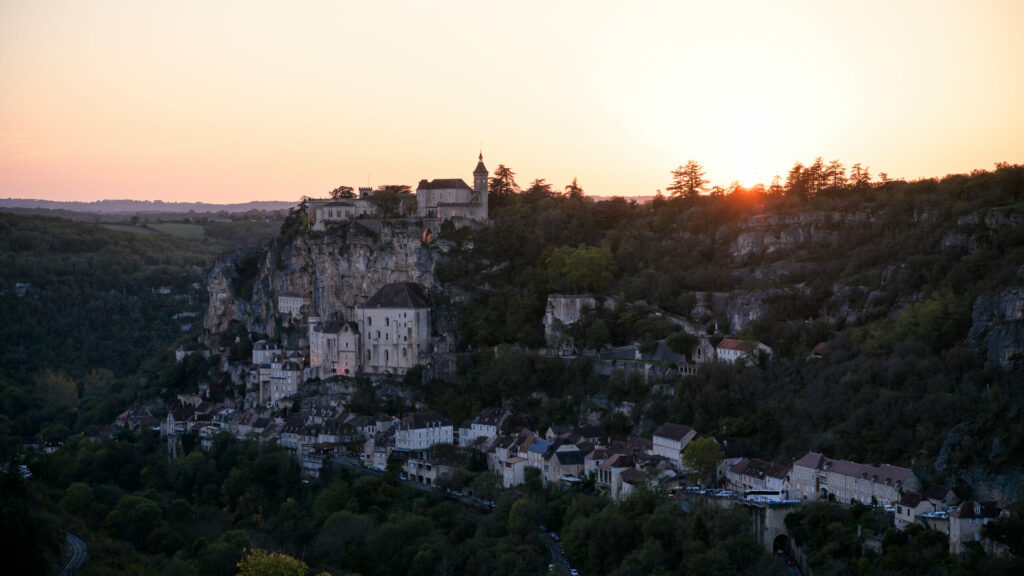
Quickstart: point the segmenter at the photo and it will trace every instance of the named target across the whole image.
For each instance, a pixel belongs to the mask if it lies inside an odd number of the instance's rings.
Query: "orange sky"
[[[521,184],[543,177],[560,189],[575,176],[591,195],[648,195],[670,183],[670,170],[692,158],[703,163],[712,182],[763,180],[816,156],[866,164],[893,177],[917,178],[991,167],[998,161],[1024,163],[1024,1],[818,2],[444,2],[72,1],[4,0],[0,5],[0,196],[68,200],[122,198],[223,203],[322,196],[337,185],[415,184],[419,179],[461,177],[469,181],[480,143],[489,169],[502,162],[516,171]]]

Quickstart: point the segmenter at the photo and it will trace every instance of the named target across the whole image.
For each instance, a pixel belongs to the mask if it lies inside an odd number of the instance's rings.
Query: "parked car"
[[[550,534],[551,539],[556,542],[560,542],[560,538],[558,534],[556,532],[552,531]]]

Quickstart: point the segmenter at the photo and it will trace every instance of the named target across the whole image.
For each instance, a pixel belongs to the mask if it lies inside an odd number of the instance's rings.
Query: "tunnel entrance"
[[[786,534],[781,534],[774,539],[772,546],[773,554],[779,555],[786,554],[791,555],[792,552],[790,544],[790,539]]]

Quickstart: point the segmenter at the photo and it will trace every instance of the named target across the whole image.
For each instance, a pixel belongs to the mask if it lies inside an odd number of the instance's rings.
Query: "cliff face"
[[[278,296],[285,293],[294,293],[311,299],[312,305],[309,314],[329,318],[354,319],[354,308],[385,284],[406,281],[419,283],[428,290],[435,285],[434,275],[437,253],[420,239],[421,230],[411,225],[371,223],[356,225],[332,234],[300,236],[288,245],[271,245],[259,265],[253,283],[251,300],[237,294],[239,257],[234,254],[219,259],[207,275],[210,303],[205,322],[209,335],[215,334],[227,328],[233,320],[238,320],[249,330],[266,333],[272,337],[277,336],[278,324],[276,317]]]
[[[249,314],[249,302],[236,296],[235,287],[239,279],[238,268],[244,258],[260,249],[262,244],[241,249],[218,258],[204,276],[204,283],[209,293],[209,299],[208,308],[204,318],[204,332],[207,336],[207,345],[211,336],[227,331],[232,320],[240,320]]]
[[[987,361],[1001,366],[1005,369],[1014,370],[1024,368],[1024,288],[1016,288],[988,297],[980,297],[975,301],[972,311],[972,326],[969,332],[967,342],[978,352],[984,354]]]
[[[796,214],[770,214],[751,217],[741,224],[738,232],[728,248],[733,262],[741,262],[752,257],[762,258],[782,255],[786,252],[797,249],[819,246],[835,246],[839,241],[840,235],[838,230],[844,227],[862,226],[875,222],[877,216],[864,212],[845,214],[841,213],[809,212]]]

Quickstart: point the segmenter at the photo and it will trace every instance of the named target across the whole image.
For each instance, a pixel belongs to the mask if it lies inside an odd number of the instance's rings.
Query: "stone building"
[[[363,372],[383,374],[404,374],[410,367],[426,362],[430,352],[430,305],[420,285],[413,283],[403,282],[384,285],[365,303],[356,307],[356,318],[360,339],[360,367]]]
[[[470,187],[461,179],[449,179],[421,180],[418,185],[416,191],[418,215],[422,217],[443,220],[460,218],[477,221],[484,221],[488,219],[488,172],[482,161],[481,153],[474,173],[474,187]]]
[[[827,498],[833,496],[837,501],[845,503],[858,502],[869,505],[893,505],[900,500],[902,490],[920,490],[920,482],[910,469],[884,464],[880,466],[875,466],[827,458],[821,454],[810,452],[793,464],[788,487],[790,497],[810,500]]]
[[[366,187],[360,187],[358,198],[328,199],[315,199],[307,200],[307,212],[311,228],[316,231],[323,231],[328,223],[345,221],[362,217],[375,217],[378,213],[378,207],[369,200],[373,189]]]
[[[340,320],[335,320],[322,323],[311,318],[309,328],[310,358],[310,365],[322,379],[334,375],[352,376],[359,371],[359,356],[360,337],[356,323]]]
[[[278,296],[278,311],[281,316],[285,316],[298,317],[308,312],[311,304],[311,299],[307,296],[293,292],[284,292]]]
[[[461,178],[447,179],[421,180],[416,189],[416,217],[441,220],[467,220],[481,222],[488,220],[488,171],[484,165],[481,154],[473,174],[472,188]],[[305,202],[311,230],[324,231],[328,223],[345,221],[363,217],[371,218],[378,217],[379,209],[370,199],[373,191],[369,188],[360,188],[358,198],[332,199],[310,199]]]

